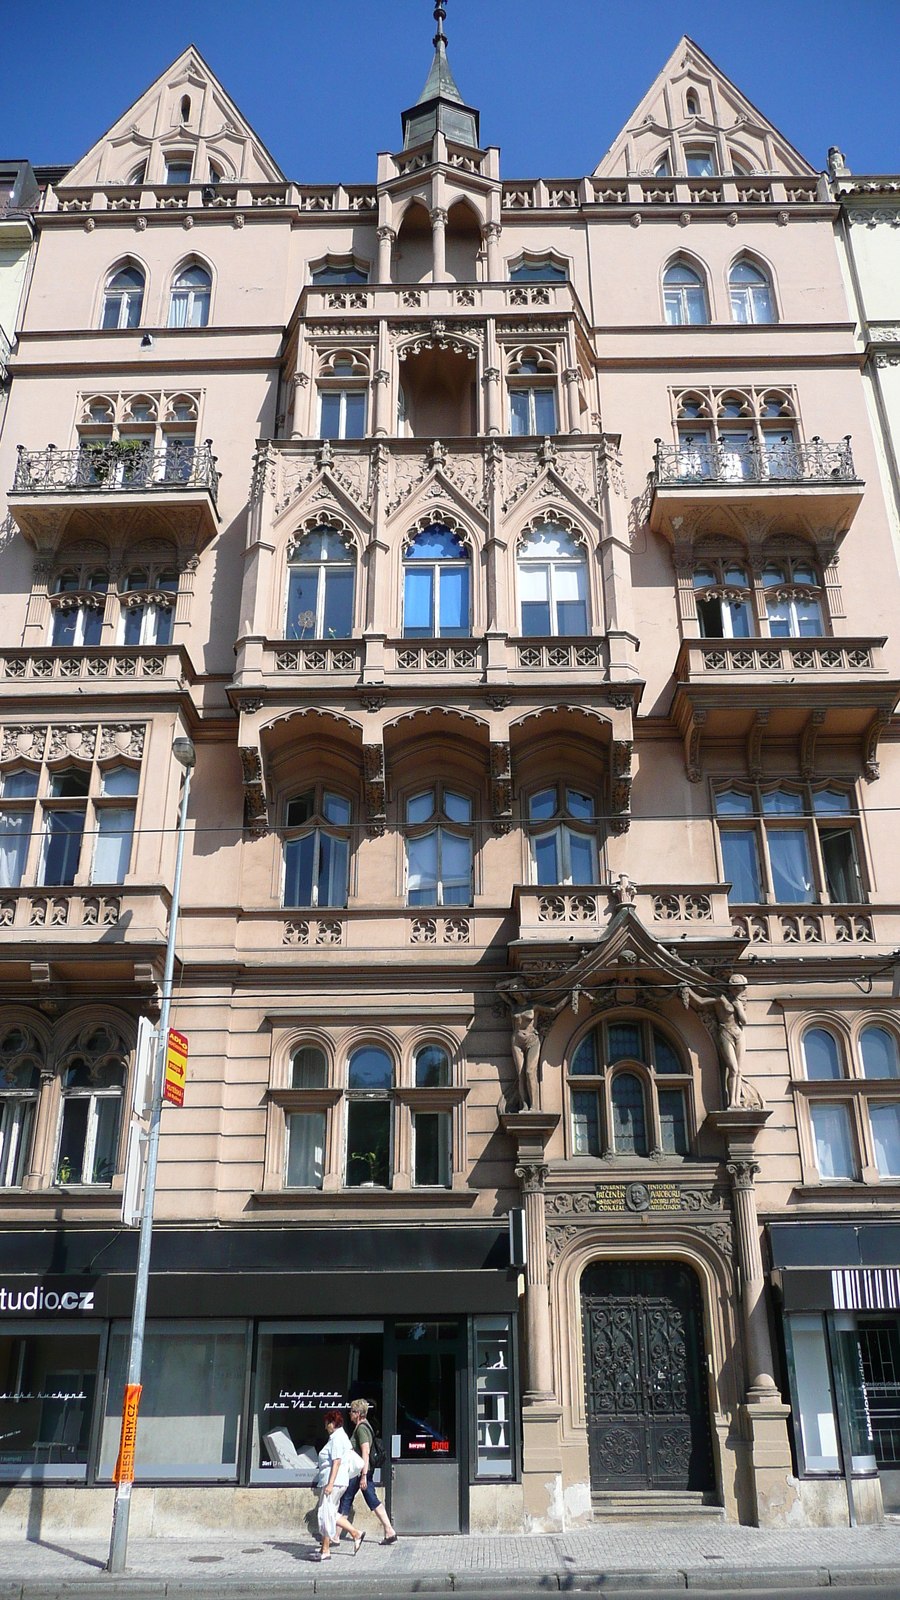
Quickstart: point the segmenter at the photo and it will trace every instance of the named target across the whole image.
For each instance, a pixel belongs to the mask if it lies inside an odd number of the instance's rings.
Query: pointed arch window
[[[520,544],[517,562],[522,637],[586,635],[588,631],[587,566],[584,548],[567,530],[546,524],[529,532]]]
[[[404,552],[404,600],[403,635],[408,638],[468,637],[471,630],[470,607],[470,552],[456,532],[439,524],[433,524],[416,534]]]
[[[109,279],[105,287],[101,325],[102,330],[134,328],[140,324],[145,284],[144,275],[137,266],[129,264],[117,270]]]
[[[326,526],[320,526],[299,539],[290,550],[285,635],[288,639],[329,639],[348,638],[352,634],[355,572],[355,556],[336,531]]]
[[[168,326],[173,328],[194,327],[204,327],[208,325],[211,291],[211,277],[207,269],[196,263],[183,268],[174,281],[169,306]]]
[[[116,1171],[120,1117],[126,1070],[126,1049],[117,1031],[108,1025],[86,1028],[63,1063],[62,1090],[62,1110],[56,1158],[56,1181],[60,1184],[111,1184]]]
[[[773,294],[769,280],[760,268],[746,258],[742,258],[733,264],[729,274],[729,285],[732,316],[735,323],[748,324],[754,323],[763,324],[776,322]]]
[[[709,314],[705,289],[700,273],[683,261],[676,261],[667,268],[664,277],[664,295],[666,322],[672,326],[705,324],[709,322]]]

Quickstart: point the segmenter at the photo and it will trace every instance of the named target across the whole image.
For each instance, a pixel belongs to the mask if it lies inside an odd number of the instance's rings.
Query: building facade
[[[121,1220],[127,1151],[147,1105],[140,1041],[156,1013],[172,888],[181,774],[171,741],[186,734],[196,745],[173,1020],[191,1044],[185,1105],[164,1109],[133,1530],[292,1528],[310,1507],[322,1408],[360,1395],[377,1402],[393,1521],[405,1532],[563,1528],[624,1510],[773,1523],[877,1521],[896,1495],[900,1132],[896,998],[900,871],[895,844],[898,573],[825,182],[689,39],[679,46],[598,167],[573,181],[508,181],[450,73],[439,5],[434,64],[372,186],[306,186],[288,181],[196,51],[190,48],[44,198],[0,454],[9,512],[1,588],[0,1340],[1,1532],[29,1516],[101,1527],[110,1509],[136,1248]]]

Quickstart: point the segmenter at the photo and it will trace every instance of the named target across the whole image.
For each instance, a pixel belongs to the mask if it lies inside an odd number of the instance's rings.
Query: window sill
[[[428,1189],[391,1190],[380,1188],[355,1188],[331,1191],[291,1189],[254,1192],[251,1198],[254,1204],[264,1207],[298,1208],[307,1206],[317,1209],[346,1209],[385,1207],[389,1209],[432,1208],[467,1208],[473,1206],[478,1197],[478,1190]]]
[[[810,1200],[830,1198],[834,1196],[847,1199],[855,1196],[870,1203],[878,1196],[882,1196],[893,1204],[900,1198],[900,1176],[876,1181],[840,1179],[832,1180],[824,1180],[818,1183],[807,1181],[794,1186],[793,1193],[797,1198]]]
[[[58,1205],[101,1207],[105,1206],[118,1212],[122,1202],[121,1190],[104,1184],[103,1186],[56,1186],[44,1189],[8,1188],[0,1189],[0,1206],[28,1206],[36,1204],[42,1206]]]

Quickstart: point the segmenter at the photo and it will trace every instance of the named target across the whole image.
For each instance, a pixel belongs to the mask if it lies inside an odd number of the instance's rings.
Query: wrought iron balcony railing
[[[738,487],[742,484],[807,485],[859,482],[855,469],[848,435],[838,443],[826,443],[816,436],[808,443],[785,441],[761,445],[754,441],[730,444],[727,439],[669,446],[657,439],[653,478],[655,487],[693,486],[719,486]]]
[[[126,441],[83,445],[76,450],[64,451],[50,447],[42,451],[29,451],[23,446],[18,446],[18,459],[11,493],[56,494],[84,493],[173,492],[195,489],[206,489],[215,505],[220,477],[210,439],[201,445],[173,440],[164,449],[153,449],[142,444]]]

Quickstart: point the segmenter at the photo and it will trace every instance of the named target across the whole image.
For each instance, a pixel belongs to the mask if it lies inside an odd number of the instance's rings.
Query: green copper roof
[[[417,103],[422,104],[439,97],[452,100],[460,104],[464,103],[449,66],[444,39],[439,36],[427,81]]]

